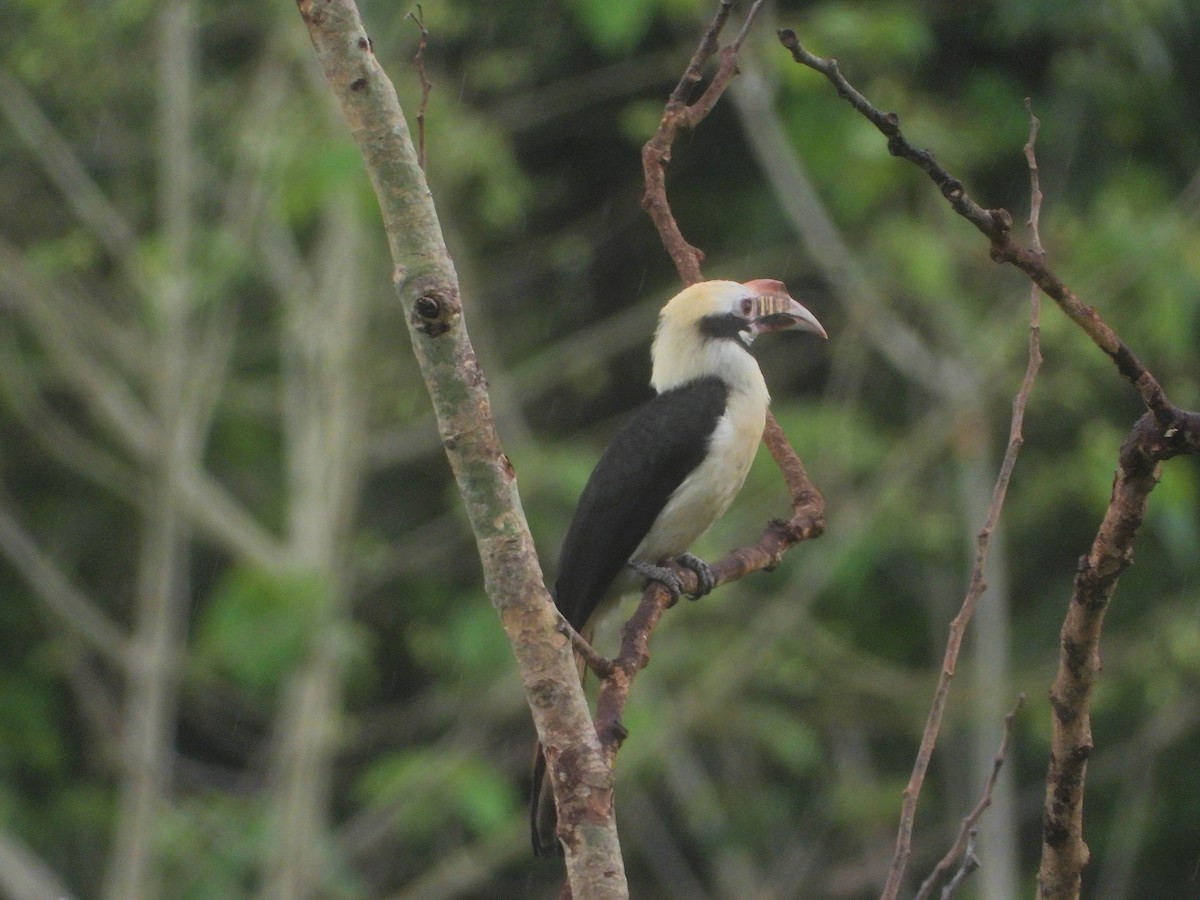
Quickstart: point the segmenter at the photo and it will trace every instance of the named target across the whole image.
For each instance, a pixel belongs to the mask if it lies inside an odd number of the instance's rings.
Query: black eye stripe
[[[699,324],[700,333],[705,337],[711,339],[739,339],[744,332],[748,332],[752,326],[744,317],[732,312],[722,314],[706,316],[700,319]]]

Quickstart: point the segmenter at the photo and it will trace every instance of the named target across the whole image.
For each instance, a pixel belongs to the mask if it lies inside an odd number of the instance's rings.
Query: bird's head
[[[757,366],[746,352],[758,335],[790,330],[806,331],[827,337],[825,329],[811,312],[789,295],[784,284],[776,280],[758,279],[744,283],[716,280],[691,285],[671,299],[662,309],[652,351],[653,365],[652,385],[660,392],[693,379],[707,375],[734,376],[748,365],[757,373]]]

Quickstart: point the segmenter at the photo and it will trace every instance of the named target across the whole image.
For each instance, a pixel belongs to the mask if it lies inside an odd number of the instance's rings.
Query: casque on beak
[[[784,284],[768,278],[745,282],[744,286],[753,292],[754,309],[751,318],[752,330],[755,335],[790,330],[808,331],[827,339],[828,335],[822,325],[809,310],[790,296]]]

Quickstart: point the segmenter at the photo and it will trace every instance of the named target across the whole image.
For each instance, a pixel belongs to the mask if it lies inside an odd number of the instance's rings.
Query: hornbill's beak
[[[790,330],[808,331],[827,339],[827,334],[823,326],[808,309],[788,295],[786,288],[781,282],[766,279],[747,282],[743,285],[753,292],[751,319],[752,331],[755,335]]]

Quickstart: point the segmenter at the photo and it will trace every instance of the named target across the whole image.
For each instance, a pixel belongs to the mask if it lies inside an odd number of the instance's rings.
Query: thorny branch
[[[1062,629],[1059,670],[1051,692],[1053,732],[1043,819],[1043,850],[1038,879],[1040,898],[1077,898],[1089,853],[1082,836],[1082,807],[1087,760],[1091,753],[1090,696],[1099,672],[1099,641],[1104,615],[1120,575],[1132,562],[1134,540],[1145,514],[1148,497],[1159,479],[1160,463],[1175,456],[1200,452],[1200,413],[1183,410],[1171,403],[1155,377],[1092,307],[1081,301],[1048,265],[1039,240],[1027,249],[1011,237],[1012,215],[1004,209],[984,209],[971,199],[961,182],[938,163],[931,152],[915,148],[901,133],[897,114],[880,112],[839,73],[836,60],[817,57],[803,48],[794,32],[784,28],[777,35],[796,61],[824,75],[842,96],[887,138],[890,153],[914,163],[932,179],[954,210],[988,238],[992,259],[1016,266],[1112,359],[1120,375],[1134,386],[1148,410],[1136,423],[1121,448],[1110,502],[1089,552],[1081,558],[1070,604]],[[1026,151],[1036,180],[1031,139]],[[1041,200],[1035,179],[1034,200]],[[1036,229],[1036,209],[1029,222]]]

